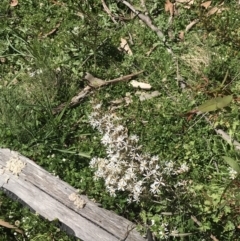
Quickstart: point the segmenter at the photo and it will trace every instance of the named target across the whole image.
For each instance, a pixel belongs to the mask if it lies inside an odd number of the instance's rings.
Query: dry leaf
[[[213,235],[211,233],[210,238],[214,241],[219,241],[219,239],[218,239]]]
[[[219,9],[218,7],[214,7],[212,8],[208,11],[207,16],[210,16],[216,13]]]
[[[5,63],[6,62],[6,58],[2,57],[0,57],[0,61],[1,63]]]
[[[95,77],[89,73],[86,73],[85,77],[83,78],[86,79],[88,82],[89,86],[94,87],[92,88],[97,88],[103,86],[105,83],[105,81],[101,79]]]
[[[211,5],[211,1],[207,1],[203,3],[200,5],[206,9]]]
[[[226,8],[222,7],[220,7],[217,12],[217,14],[219,14],[225,10],[226,10],[230,9],[225,7]],[[220,6],[223,4],[219,5]]]
[[[186,26],[185,32],[188,32],[195,24],[199,22],[199,19],[196,19],[194,20],[189,24]]]
[[[127,52],[128,55],[132,56],[133,54],[127,42],[124,38],[121,38],[120,48]]]
[[[171,0],[166,0],[165,6],[165,10],[166,12],[170,12],[170,15],[173,16],[174,10],[174,5],[169,1]]]
[[[49,32],[43,35],[42,37],[45,38],[57,31],[60,26],[60,23],[58,23],[55,27],[54,29],[53,29]]]
[[[124,106],[128,106],[131,102],[132,104],[132,97],[130,93],[128,92],[127,92],[124,98],[116,99],[109,102],[113,105],[116,107],[113,107],[111,107],[111,111],[112,110],[119,108],[115,106],[119,106],[120,104],[124,104]]]
[[[184,41],[184,31],[180,31],[179,34],[179,39],[182,41]]]
[[[191,6],[194,2],[194,0],[176,0],[176,3],[181,3],[185,4],[184,7],[184,8],[189,9],[190,9]]]
[[[11,0],[10,5],[12,7],[14,7],[18,5],[18,0]]]
[[[150,93],[143,92],[139,91],[138,92],[137,90],[136,95],[139,95],[139,100],[142,101],[150,99],[156,97],[160,95],[160,92],[158,91],[154,91]]]
[[[151,56],[150,55],[156,48],[159,44],[160,43],[156,43],[155,45],[154,43],[150,50],[146,53],[147,56]]]
[[[135,81],[137,80],[133,80],[129,83],[135,88],[139,88],[147,90],[151,89],[151,85],[146,83]]]
[[[19,229],[15,226],[11,224],[10,223],[5,221],[1,219],[0,220],[0,226],[8,228],[13,229],[17,232],[23,234],[23,231]]]
[[[180,3],[184,3],[193,4],[194,0],[176,0],[176,2]]]

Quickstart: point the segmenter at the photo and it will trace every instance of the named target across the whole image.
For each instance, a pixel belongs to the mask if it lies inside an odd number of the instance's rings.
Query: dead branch
[[[196,217],[192,215],[191,218],[200,228],[202,225],[203,224],[199,221],[198,221]],[[211,234],[210,236],[213,241],[219,241],[215,236]]]
[[[186,33],[196,24],[201,20],[198,19],[193,20],[190,24],[187,25],[185,31]]]
[[[105,11],[116,25],[117,23],[117,22],[112,15],[111,11],[109,9],[106,4],[104,0],[101,0],[103,7]]]
[[[105,82],[105,85],[107,85],[120,82],[122,81],[126,81],[130,79],[135,76],[140,74],[144,72],[142,71],[140,71],[138,72],[124,76],[114,79],[110,80]]]
[[[161,30],[155,26],[152,22],[152,21],[149,16],[148,16],[144,14],[143,14],[137,10],[128,2],[124,0],[117,0],[121,2],[125,5],[142,20],[145,24],[157,34],[160,39],[164,41],[165,37]]]
[[[87,96],[92,92],[94,88],[98,88],[104,86],[117,83],[122,81],[126,81],[130,79],[135,76],[139,75],[140,74],[144,72],[142,71],[140,71],[135,73],[127,75],[114,79],[108,81],[104,81],[93,76],[89,73],[86,74],[84,78],[85,79],[89,82],[89,86],[87,86],[82,90],[75,96],[71,99],[70,103],[68,103],[66,102],[61,104],[57,107],[52,110],[52,112],[54,115],[59,113],[65,108],[71,108],[76,106]]]

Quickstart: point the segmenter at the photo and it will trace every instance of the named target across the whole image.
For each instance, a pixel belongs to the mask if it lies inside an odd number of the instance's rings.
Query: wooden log
[[[85,241],[90,241],[94,240],[99,241],[143,241],[145,240],[136,230],[133,223],[122,217],[112,212],[99,207],[97,204],[89,200],[86,196],[77,194],[77,190],[65,182],[47,172],[31,160],[15,152],[8,149],[0,149],[0,188],[6,192],[12,194],[37,213],[43,217],[51,221],[57,219],[62,223],[68,233],[77,237]]]

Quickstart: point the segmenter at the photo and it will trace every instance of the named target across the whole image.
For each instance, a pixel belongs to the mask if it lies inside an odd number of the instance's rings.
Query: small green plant
[[[105,208],[113,210],[138,224],[139,229],[144,235],[149,232],[158,240],[207,240],[211,239],[228,240],[239,240],[239,182],[237,162],[239,154],[231,143],[232,139],[240,141],[239,108],[239,33],[239,7],[236,1],[225,2],[222,6],[220,0],[212,1],[208,7],[201,1],[175,1],[174,15],[165,11],[165,1],[130,1],[128,2],[142,14],[150,15],[152,23],[162,31],[165,40],[160,39],[152,29],[121,1],[105,1],[108,11],[103,6],[101,1],[85,0],[78,3],[71,1],[30,1],[20,2],[15,6],[10,6],[8,1],[4,0],[0,7],[1,26],[0,33],[0,146],[17,150],[35,161],[40,165],[101,204]],[[13,231],[0,227],[0,240],[71,240],[75,239],[59,231],[57,227],[44,221],[1,193],[1,218],[12,223],[19,221],[19,226],[27,236],[15,235]],[[71,99],[87,86],[87,82],[83,78],[86,72],[107,80],[139,71],[144,70],[138,80],[150,84],[153,90],[134,89],[125,82],[92,89],[91,94],[74,108],[70,108]],[[211,112],[205,109],[205,114],[185,115],[198,107],[202,108],[204,103],[211,106]],[[152,91],[158,91],[159,95],[151,99],[144,101],[138,97]],[[133,55],[128,55],[120,45],[121,38],[125,40]],[[220,130],[230,136],[227,144],[215,131]],[[65,106],[59,113],[53,112],[60,106]],[[169,7],[174,3],[168,0]]]

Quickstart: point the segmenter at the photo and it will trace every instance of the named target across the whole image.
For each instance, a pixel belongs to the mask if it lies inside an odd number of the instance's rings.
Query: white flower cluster
[[[121,191],[127,191],[129,194],[128,202],[139,202],[141,195],[147,195],[151,194],[155,195],[159,193],[162,187],[166,186],[165,176],[181,174],[189,169],[185,163],[179,168],[174,170],[174,164],[172,161],[163,163],[160,169],[160,161],[158,156],[152,156],[148,154],[143,154],[140,152],[141,146],[138,145],[139,136],[135,135],[128,135],[127,129],[119,123],[120,119],[115,114],[111,113],[105,115],[101,113],[101,104],[99,104],[94,107],[94,112],[91,113],[89,117],[89,122],[93,128],[96,128],[103,136],[101,140],[102,144],[106,147],[107,157],[105,158],[94,157],[90,162],[90,167],[95,169],[95,179],[103,178],[107,189],[112,196],[116,196],[116,192]]]
[[[238,171],[236,171],[230,167],[228,168],[229,172],[229,178],[232,179],[232,180],[236,178],[238,173],[236,172]]]

